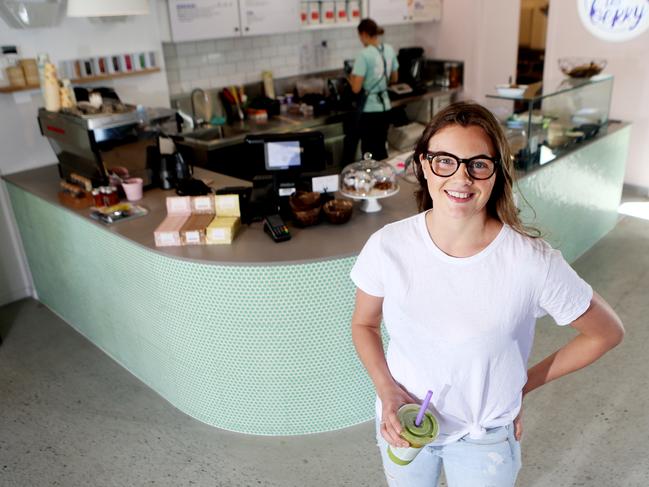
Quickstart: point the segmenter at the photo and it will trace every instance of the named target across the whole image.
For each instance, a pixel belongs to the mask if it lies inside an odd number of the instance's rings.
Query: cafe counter
[[[164,217],[165,197],[174,193],[149,190],[140,204],[150,210],[147,216],[106,226],[87,218],[88,210],[71,210],[57,202],[58,174],[55,165],[4,176],[39,300],[178,409],[204,422],[227,430],[260,435],[291,435],[330,431],[366,421],[373,417],[374,389],[353,348],[350,327],[355,288],[348,274],[366,239],[384,224],[415,214],[414,185],[402,180],[399,194],[383,200],[381,213],[365,214],[355,207],[351,222],[338,226],[325,223],[305,229],[291,228],[293,240],[276,244],[263,232],[261,223],[245,224],[231,246],[154,247],[153,231]],[[520,178],[517,185],[536,212],[536,221],[527,207],[522,208],[524,219],[543,229],[549,242],[560,248],[571,262],[615,226],[624,172],[630,128],[622,123],[593,140]],[[213,187],[247,184],[242,181],[197,169],[197,176],[211,181]]]

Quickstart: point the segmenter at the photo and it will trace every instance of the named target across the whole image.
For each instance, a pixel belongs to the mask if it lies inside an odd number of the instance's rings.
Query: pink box
[[[192,210],[191,197],[167,197],[166,202],[168,216],[164,219],[154,232],[154,238],[156,246],[178,246],[182,245],[180,234],[181,230],[191,215]]]
[[[180,236],[180,231],[191,215],[177,215],[175,216],[167,216],[154,232],[155,245],[159,247],[164,246],[181,246],[182,244]]]
[[[175,196],[171,197],[167,197],[166,199],[167,215],[188,215],[192,213],[192,204],[191,197],[187,196]]]

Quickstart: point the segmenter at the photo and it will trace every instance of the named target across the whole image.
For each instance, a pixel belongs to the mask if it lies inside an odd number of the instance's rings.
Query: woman
[[[474,103],[456,103],[439,112],[425,129],[415,149],[416,173],[420,186],[417,197],[421,213],[386,226],[370,237],[350,274],[357,287],[356,305],[352,320],[352,341],[377,390],[377,436],[389,485],[436,486],[443,465],[449,487],[513,486],[520,466],[521,406],[524,395],[548,382],[590,364],[621,341],[625,330],[612,308],[575,273],[560,254],[522,225],[513,202],[511,153],[499,123],[488,110]],[[434,391],[430,409],[440,422],[440,435],[407,466],[397,466],[386,456],[386,446],[409,446],[399,435],[401,428],[396,412],[403,403],[421,402],[428,390]],[[537,318],[549,313],[559,325],[571,325],[579,334],[559,350],[526,371]],[[383,351],[380,330],[382,317],[391,340],[386,355]]]
[[[361,153],[371,152],[374,159],[379,160],[387,158],[386,144],[389,121],[390,101],[387,90],[388,84],[397,82],[398,76],[398,62],[393,49],[390,45],[381,43],[380,38],[384,31],[372,19],[363,19],[359,24],[357,29],[359,38],[364,47],[355,58],[353,69],[349,80],[352,92],[357,94],[364,90],[364,97],[362,97],[358,108],[360,116],[355,120],[356,124],[348,130],[346,141],[345,162],[349,162],[354,158],[359,138],[361,142]]]

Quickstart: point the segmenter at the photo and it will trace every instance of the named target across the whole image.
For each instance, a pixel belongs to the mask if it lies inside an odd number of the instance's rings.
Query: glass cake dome
[[[373,212],[380,211],[381,207],[377,200],[383,198],[391,196],[397,193],[399,188],[395,171],[392,166],[385,162],[373,160],[371,153],[365,153],[362,160],[348,165],[342,170],[340,178],[340,193],[348,198],[364,200],[360,210],[368,212]]]

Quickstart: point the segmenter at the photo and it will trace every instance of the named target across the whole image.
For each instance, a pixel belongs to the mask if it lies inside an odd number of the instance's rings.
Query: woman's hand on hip
[[[380,431],[384,439],[391,445],[395,447],[408,447],[409,443],[400,436],[402,427],[397,415],[397,411],[402,405],[410,403],[415,403],[419,402],[396,383],[384,390],[378,392],[382,405],[382,413],[381,418]]]
[[[521,406],[521,410],[520,410],[518,415],[514,420],[513,422],[514,426],[514,434],[516,441],[520,441],[523,431],[522,421],[522,417],[523,411]]]

